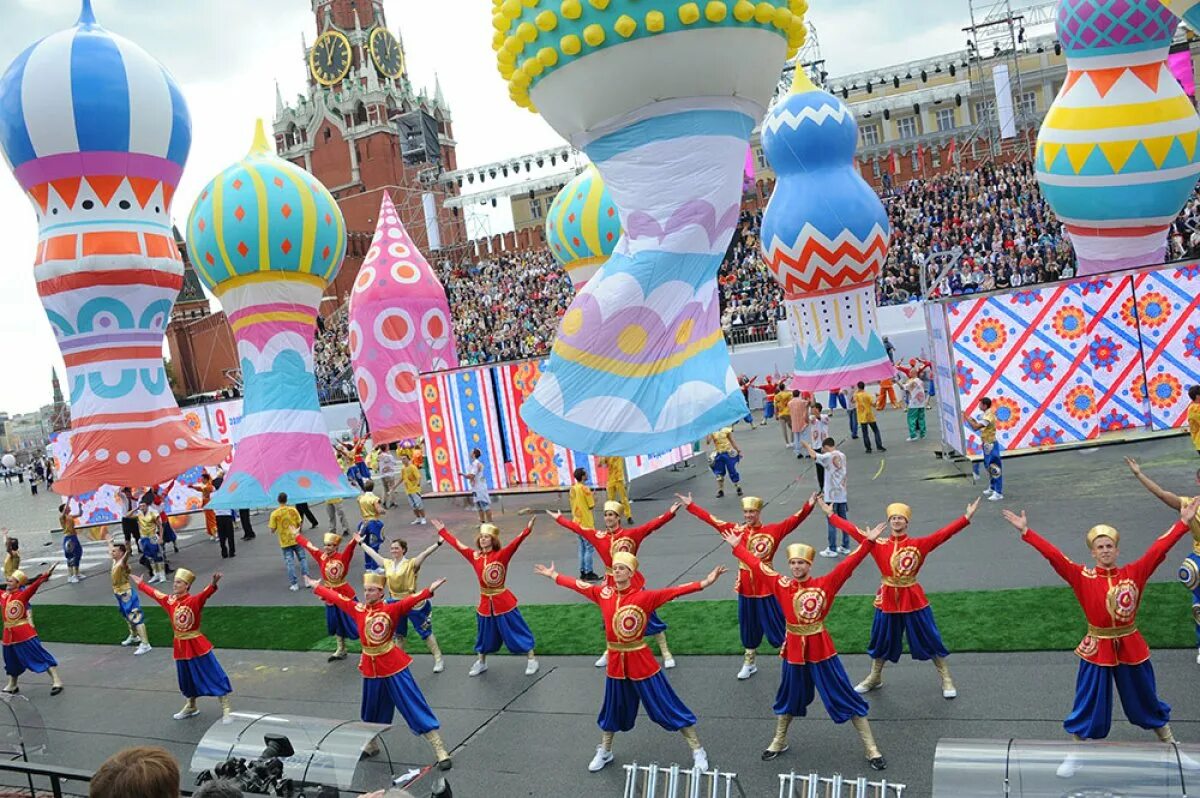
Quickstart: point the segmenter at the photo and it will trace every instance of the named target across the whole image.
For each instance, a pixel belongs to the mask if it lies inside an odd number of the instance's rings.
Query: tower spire
[[[275,80],[275,87],[276,111],[276,118],[278,119],[283,116],[285,109],[280,90],[278,80]]]

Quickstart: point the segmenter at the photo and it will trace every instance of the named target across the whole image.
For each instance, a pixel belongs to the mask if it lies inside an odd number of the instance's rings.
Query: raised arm
[[[465,545],[449,532],[445,526],[438,519],[433,519],[431,522],[440,538],[457,550],[461,555],[469,561],[473,558],[473,550]]]
[[[297,533],[296,540],[309,554],[311,554],[319,564],[323,558],[323,552],[309,541],[302,533]]]
[[[416,606],[426,600],[432,598],[437,589],[446,580],[440,579],[435,582],[429,587],[422,590],[412,595],[403,598],[393,604],[388,606],[397,608],[393,611],[396,616],[407,614]]]
[[[1021,533],[1021,539],[1039,552],[1064,581],[1073,586],[1080,580],[1082,568],[1071,560],[1060,550],[1047,540],[1028,527],[1026,515],[1024,511],[1019,514],[1004,509],[1003,514],[1006,520]]]
[[[691,498],[690,494],[686,496],[678,495],[678,497],[687,510],[691,514],[721,533],[733,528],[734,524],[717,519],[712,516],[703,508],[697,505]]]
[[[797,528],[808,516],[812,512],[818,495],[814,492],[800,509],[782,521],[770,526],[771,530],[780,538],[789,534]]]
[[[927,546],[927,551],[931,551],[943,544],[956,534],[964,529],[970,524],[970,520],[969,516],[965,515],[954,520],[944,527],[921,539],[923,543]]]
[[[701,591],[709,587],[719,579],[727,570],[725,566],[715,566],[703,580],[692,582],[653,591],[647,591],[651,596],[651,608],[656,609],[672,600],[681,596]]]
[[[556,511],[548,511],[548,514],[561,526],[565,528],[588,541],[594,547],[599,547],[599,541],[595,530],[587,529],[583,527],[573,520],[566,517],[563,513]]]
[[[207,585],[197,594],[195,594],[200,606],[203,607],[205,604],[218,589],[218,583],[222,576],[220,572],[212,574],[212,581]]]
[[[147,585],[143,579],[135,574],[130,574],[129,578],[135,585],[138,590],[147,596],[165,609],[165,605],[166,595]]]
[[[778,580],[778,574],[772,567],[746,549],[743,535],[733,531],[722,533],[722,538],[731,545],[733,554],[749,569],[760,573],[770,581]]]
[[[381,566],[386,567],[387,559],[369,546],[363,545],[362,550],[368,557]],[[363,539],[361,533],[356,533],[353,537],[353,541],[357,543],[362,543]],[[429,550],[425,550],[421,556],[422,559]],[[414,565],[419,568],[419,561]],[[435,549],[436,546],[430,547]]]
[[[841,530],[847,534],[860,544],[867,538],[864,532],[851,522],[838,516],[834,512],[833,507],[822,499],[818,499],[819,503],[823,511],[826,515],[830,523],[836,528]]]
[[[1163,488],[1143,473],[1139,464],[1131,457],[1126,457],[1125,462],[1139,482],[1152,494],[1165,504],[1176,510],[1180,510],[1182,504],[1181,497]]]
[[[306,585],[312,588],[312,593],[318,597],[326,603],[336,606],[354,617],[355,606],[357,602],[331,589],[325,587],[309,577],[305,577]]]
[[[629,531],[634,532],[639,536],[639,540],[643,539],[664,526],[675,518],[681,504],[676,501],[667,511],[644,524]]]
[[[506,546],[501,549],[500,555],[504,557],[510,557],[515,554],[519,548],[532,532],[534,523],[536,516],[532,516],[530,520],[523,530]]]
[[[843,560],[826,576],[827,583],[833,593],[839,591],[855,570],[871,552],[878,537],[882,532],[884,525],[881,524],[870,532],[869,534],[854,551]]]
[[[438,549],[441,544],[438,542],[432,544],[413,558],[414,568],[420,568],[428,557]],[[371,547],[363,547],[363,551],[368,551]]]
[[[41,585],[45,583],[50,577],[58,563],[56,563],[45,572],[36,577],[18,593],[19,597],[21,601],[28,603]]]
[[[1190,531],[1190,526],[1195,520],[1200,504],[1200,498],[1196,498],[1181,504],[1179,520],[1153,543],[1142,557],[1130,564],[1130,569],[1138,580],[1144,583],[1165,558],[1170,549],[1186,534]]]
[[[597,602],[597,593],[599,586],[597,585],[573,579],[554,571],[553,576],[549,577],[556,585],[573,591],[583,596],[594,603]],[[553,562],[550,569],[553,570]]]

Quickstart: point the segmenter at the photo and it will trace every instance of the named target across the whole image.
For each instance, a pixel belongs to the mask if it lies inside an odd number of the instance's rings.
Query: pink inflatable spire
[[[446,292],[433,270],[416,247],[400,219],[388,194],[384,193],[373,243],[359,272],[349,304],[349,341],[356,386],[375,444],[417,439],[421,433],[419,373],[457,367],[458,361]]]

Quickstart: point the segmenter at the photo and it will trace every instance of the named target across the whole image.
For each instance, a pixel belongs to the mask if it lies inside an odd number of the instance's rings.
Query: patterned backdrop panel
[[[469,468],[471,449],[480,448],[490,489],[569,487],[574,470],[580,466],[587,471],[589,485],[604,485],[608,474],[601,461],[587,453],[567,449],[532,431],[519,412],[539,381],[543,361],[530,360],[420,375],[424,436],[430,460],[433,485],[439,493],[469,490],[463,475]],[[678,463],[691,456],[692,446],[682,446],[654,456],[627,456],[626,471],[629,480]]]
[[[1200,298],[1200,264],[1192,263],[1137,275],[1135,283],[1136,306],[1141,333],[1141,353],[1145,363],[1145,378],[1137,382],[1136,390],[1147,397],[1153,430],[1162,430],[1186,426],[1189,386],[1200,384],[1200,313],[1197,308]]]
[[[1088,360],[1091,366],[1095,395],[1098,433],[1148,427],[1150,417],[1144,397],[1137,389],[1137,382],[1142,379],[1143,367],[1133,294],[1133,277],[1126,275],[1112,278],[1099,277],[1076,282],[1072,286],[1081,293],[1089,314],[1088,345]]]
[[[979,417],[979,398],[990,395],[996,405],[998,438],[1005,450],[1045,448],[1091,440],[1108,431],[1181,428],[1186,422],[1187,386],[1200,383],[1200,266],[1187,264],[1146,270],[1123,276],[1095,277],[953,301],[946,304],[960,405],[967,416]],[[966,454],[980,454],[979,437],[964,424]]]

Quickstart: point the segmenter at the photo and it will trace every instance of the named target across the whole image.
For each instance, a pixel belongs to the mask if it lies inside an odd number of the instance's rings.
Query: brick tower
[[[329,292],[337,300],[322,307],[328,313],[347,298],[372,237],[383,190],[389,192],[410,235],[432,263],[438,261],[437,253],[430,251],[425,196],[432,197],[431,223],[435,224],[443,251],[464,245],[468,239],[462,217],[443,206],[446,199],[458,192],[455,184],[437,181],[437,175],[457,168],[450,110],[437,83],[431,97],[424,89],[415,94],[409,79],[402,40],[388,31],[381,0],[311,0],[319,35],[313,45],[304,47],[304,67],[308,75],[306,96],[298,96],[293,103],[285,103],[278,93],[274,129],[277,153],[312,173],[334,194],[345,216],[349,239],[346,260]],[[439,162],[405,163],[397,117],[416,111],[427,113],[436,125]]]

